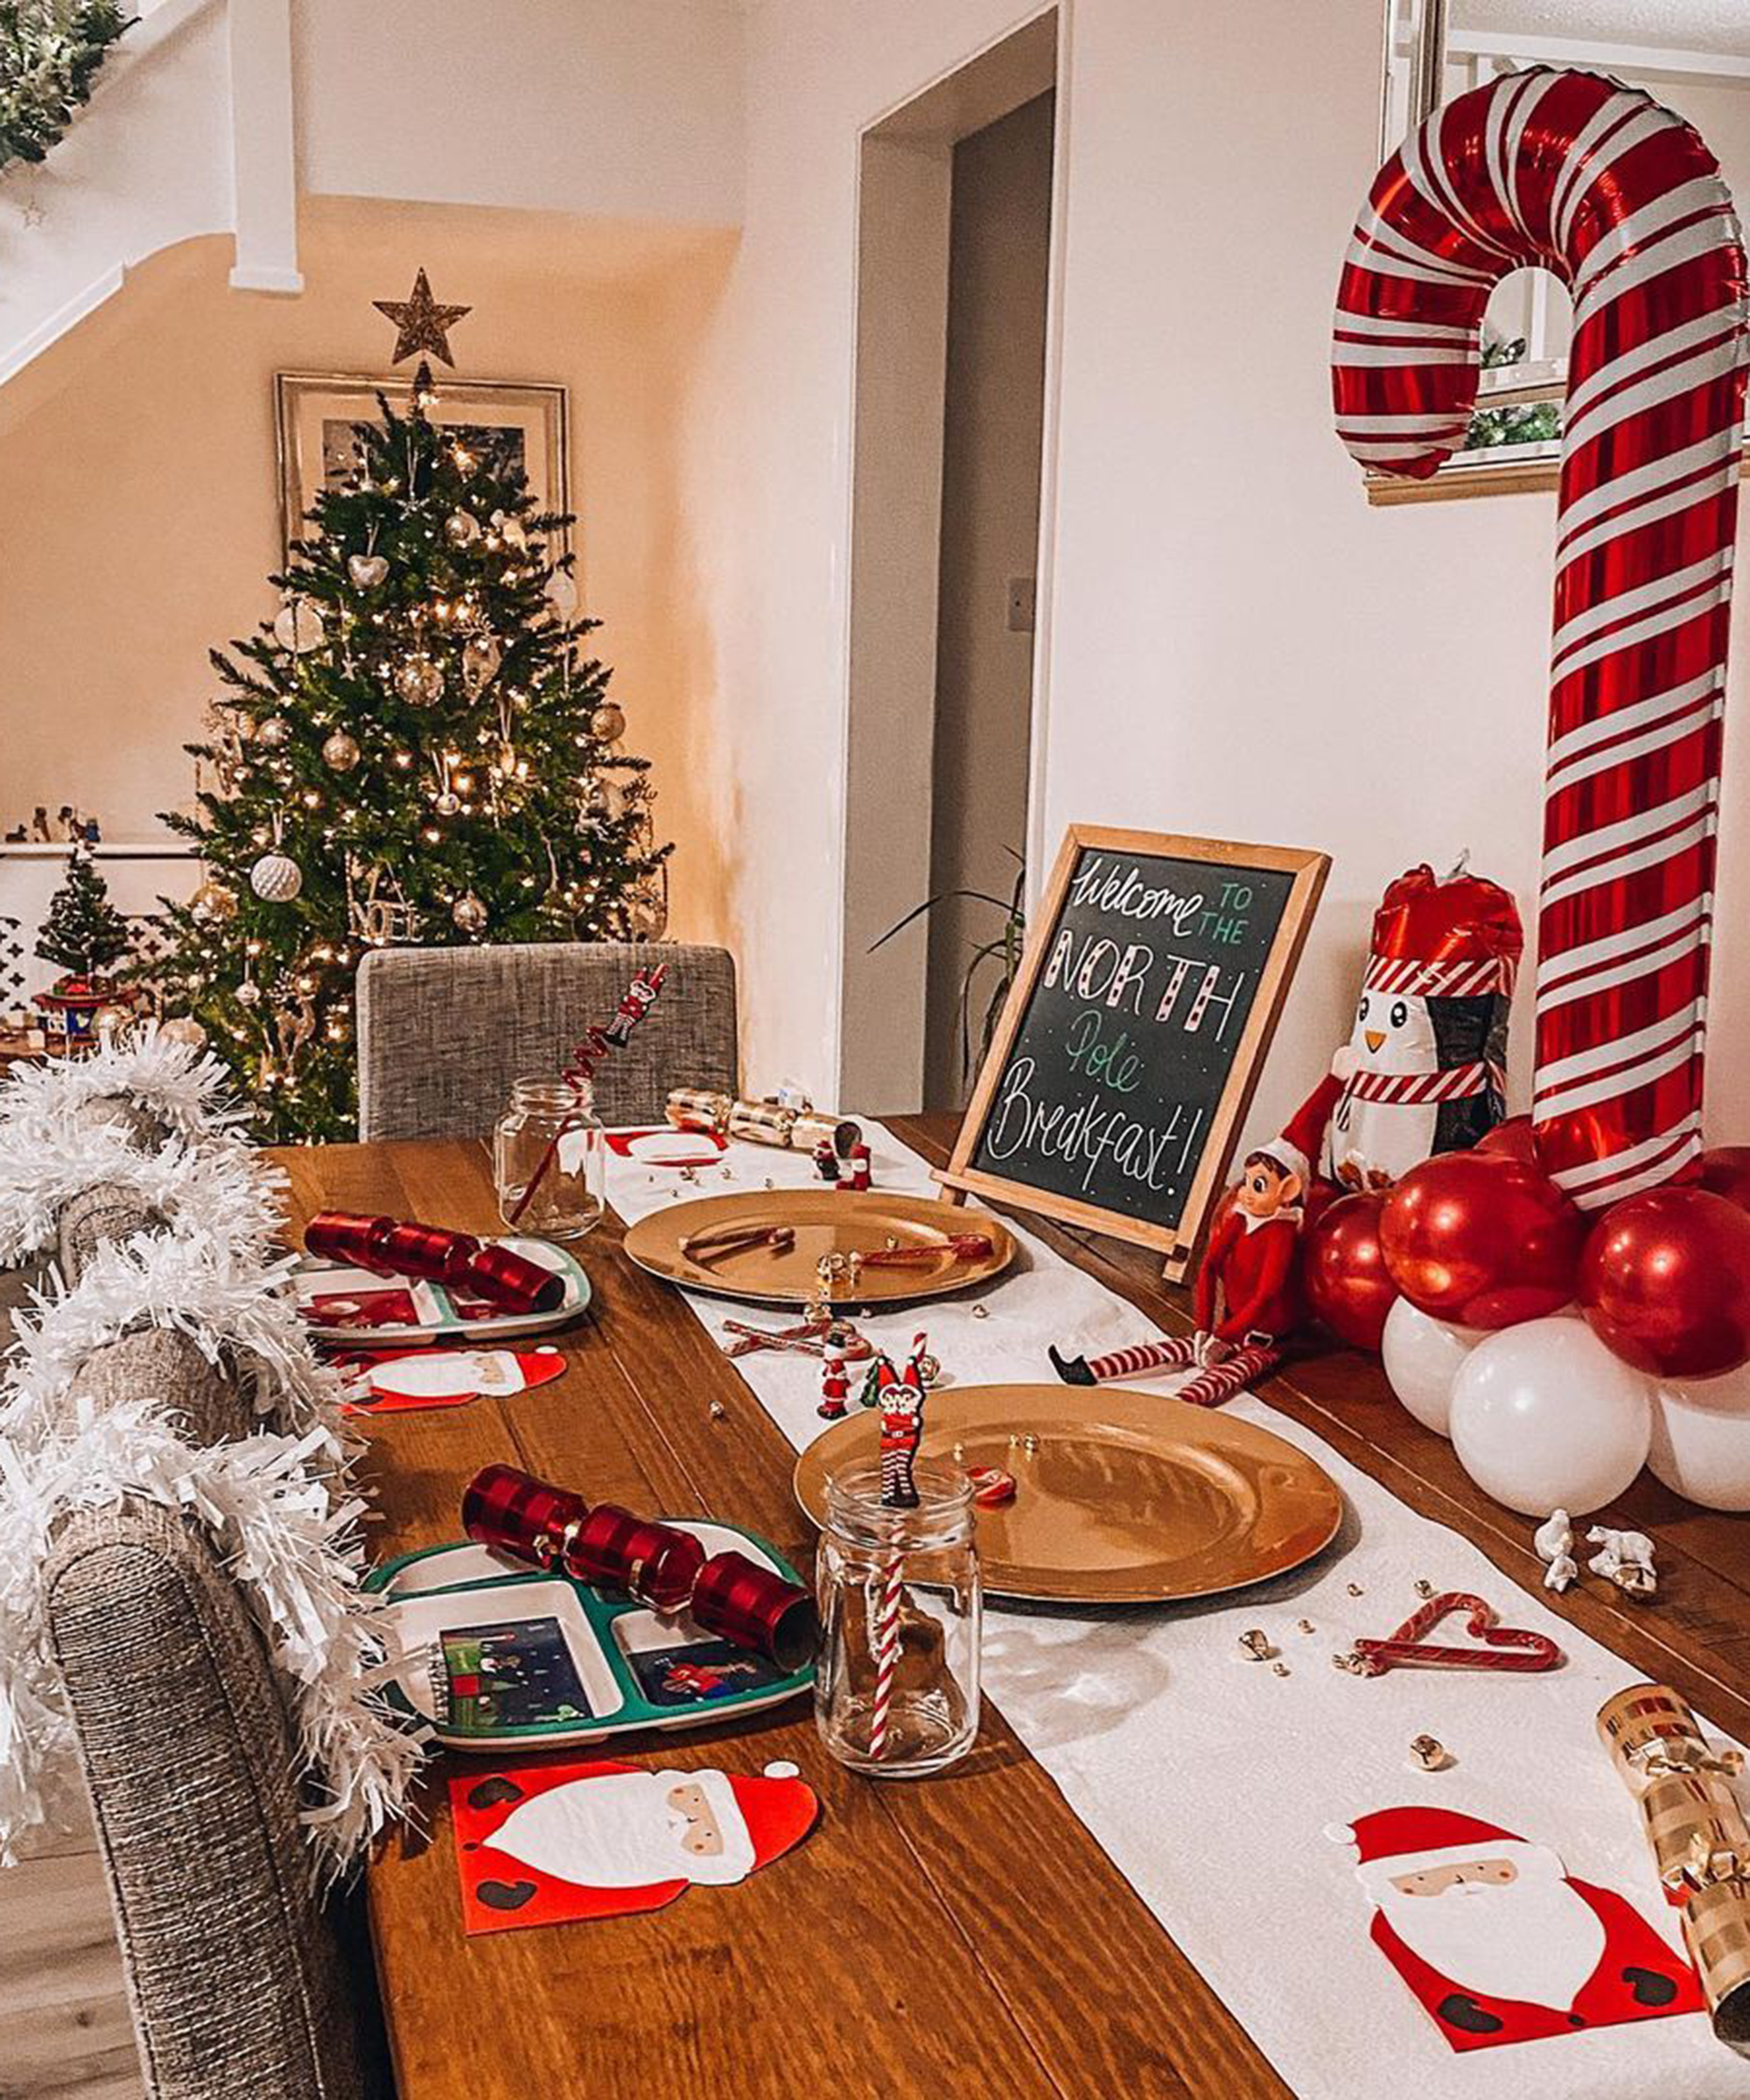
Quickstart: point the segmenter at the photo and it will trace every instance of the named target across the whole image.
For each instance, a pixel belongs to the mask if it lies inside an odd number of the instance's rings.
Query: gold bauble
[[[483,931],[488,923],[489,913],[485,902],[477,895],[470,891],[456,900],[452,907],[452,919],[458,930],[471,934]]]
[[[191,910],[197,920],[215,923],[225,923],[234,918],[238,908],[236,894],[227,886],[215,881],[209,880],[200,884],[191,900]]]
[[[260,1003],[262,995],[260,986],[253,980],[246,979],[238,985],[234,995],[238,1004],[247,1008],[253,1008]]]
[[[479,520],[472,512],[459,508],[449,514],[445,522],[444,530],[446,538],[452,545],[459,548],[469,546],[479,538],[481,528]]]
[[[302,869],[290,856],[276,850],[268,852],[256,860],[250,871],[250,885],[256,894],[263,900],[273,904],[293,901],[300,893],[304,879]]]
[[[326,640],[326,630],[322,616],[317,606],[298,597],[289,601],[276,616],[272,629],[276,640],[284,648],[296,654],[308,653],[320,648]]]
[[[623,710],[614,701],[606,701],[598,705],[592,712],[589,721],[590,734],[597,740],[605,743],[615,742],[623,733],[626,724]]]
[[[326,739],[321,748],[322,760],[332,770],[341,773],[349,772],[360,763],[360,749],[356,740],[346,732],[338,729]]]
[[[411,656],[401,664],[395,675],[396,690],[407,704],[413,706],[424,706],[435,704],[443,696],[444,682],[441,668],[429,656]]]
[[[355,588],[364,591],[374,589],[386,578],[389,565],[386,557],[374,554],[349,556],[347,564],[349,578]]]
[[[282,716],[273,716],[261,723],[255,732],[255,742],[267,748],[276,749],[284,747],[290,739],[291,731],[290,723]]]
[[[461,657],[461,670],[464,682],[471,692],[478,692],[492,678],[499,665],[500,654],[497,642],[485,636],[473,636],[465,644]]]
[[[159,1025],[158,1032],[162,1040],[187,1046],[198,1050],[203,1047],[208,1040],[207,1032],[201,1023],[191,1016],[178,1016],[164,1020]]]

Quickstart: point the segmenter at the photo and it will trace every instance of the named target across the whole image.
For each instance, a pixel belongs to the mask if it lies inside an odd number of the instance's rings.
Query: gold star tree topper
[[[417,353],[430,353],[453,369],[454,362],[447,341],[448,330],[472,310],[469,306],[440,304],[433,300],[424,269],[418,270],[410,298],[404,301],[373,301],[373,304],[394,324],[398,332],[391,363],[396,364]]]

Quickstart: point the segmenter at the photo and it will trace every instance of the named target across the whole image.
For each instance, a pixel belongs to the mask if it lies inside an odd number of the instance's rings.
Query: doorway
[[[928,1110],[964,1107],[990,1017],[1004,980],[1002,941],[1010,899],[1020,903],[1026,844],[1055,94],[1051,90],[956,143],[953,148],[929,891],[939,900],[928,918],[923,1107]]]
[[[963,1105],[1000,968],[978,950],[998,938],[1030,842],[1030,790],[1042,712],[1043,510],[1049,470],[1054,231],[1062,209],[1056,168],[1056,10],[1036,17],[863,133],[859,186],[839,1097],[876,1112]],[[980,891],[997,904],[946,893]]]

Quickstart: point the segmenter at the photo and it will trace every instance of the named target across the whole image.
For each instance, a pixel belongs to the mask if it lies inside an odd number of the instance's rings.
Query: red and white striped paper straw
[[[1533,1114],[1541,1162],[1580,1207],[1592,1210],[1672,1178],[1698,1152],[1722,716],[1746,363],[1745,256],[1731,199],[1712,157],[1690,127],[1640,92],[1596,75],[1542,67],[1504,76],[1438,109],[1382,167],[1357,223],[1340,281],[1332,353],[1337,430],[1350,453],[1370,469],[1428,478],[1462,442],[1476,402],[1480,321],[1494,284],[1525,265],[1552,270],[1572,290],[1574,325],[1564,424],[1546,760]]]

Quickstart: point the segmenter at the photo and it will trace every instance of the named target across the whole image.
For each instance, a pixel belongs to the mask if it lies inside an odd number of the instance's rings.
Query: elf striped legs
[[[1188,1382],[1174,1396],[1200,1406],[1216,1406],[1277,1365],[1281,1353],[1271,1342],[1248,1342],[1236,1348],[1200,1333],[1137,1346],[1091,1358],[1068,1358],[1053,1348],[1048,1351],[1054,1368],[1066,1382],[1084,1385],[1149,1374],[1158,1370],[1200,1366],[1200,1375]]]

